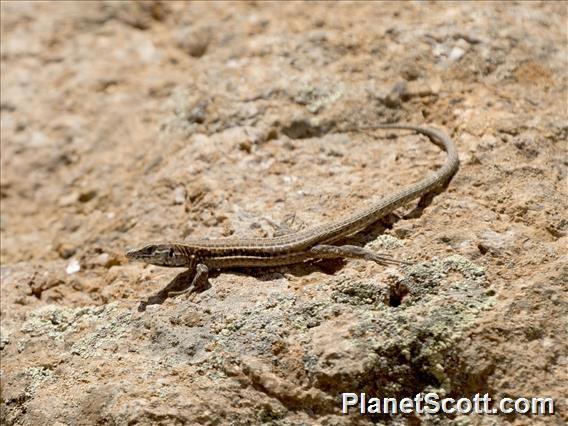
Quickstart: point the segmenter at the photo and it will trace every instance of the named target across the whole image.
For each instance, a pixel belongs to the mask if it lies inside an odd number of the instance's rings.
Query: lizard
[[[409,124],[397,123],[395,124],[383,124],[361,127],[359,131],[382,129],[410,130],[424,135],[447,153],[445,164],[430,175],[417,182],[390,195],[374,201],[367,206],[342,219],[290,234],[268,238],[242,238],[191,239],[178,243],[155,243],[146,245],[141,248],[127,251],[126,256],[129,260],[140,261],[164,267],[184,267],[195,272],[191,284],[185,291],[170,291],[168,295],[183,294],[206,283],[210,269],[219,270],[241,267],[268,267],[281,266],[313,260],[335,258],[358,258],[376,262],[381,265],[409,263],[385,256],[355,245],[334,245],[338,241],[361,231],[401,206],[428,193],[435,191],[448,183],[459,167],[459,157],[454,143],[448,135],[437,129]]]

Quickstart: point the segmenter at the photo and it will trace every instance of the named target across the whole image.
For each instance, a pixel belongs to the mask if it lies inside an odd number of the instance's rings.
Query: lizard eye
[[[171,258],[173,257],[174,253],[174,249],[172,248],[170,248],[168,253],[168,257]]]

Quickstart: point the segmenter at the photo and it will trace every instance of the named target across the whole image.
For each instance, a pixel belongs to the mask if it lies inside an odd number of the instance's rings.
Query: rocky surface
[[[373,424],[563,424],[567,419],[568,319],[566,243],[567,89],[567,8],[565,3],[345,3],[327,4],[50,2],[46,3],[2,2],[1,155],[1,415],[3,424]],[[461,154],[461,168],[448,187],[425,207],[407,206],[353,240],[414,264],[387,268],[361,261],[326,262],[255,271],[235,271],[212,276],[208,290],[172,298],[163,297],[164,291],[184,279],[183,271],[125,262],[124,251],[145,242],[200,237],[274,235],[273,223],[290,222],[295,230],[339,218],[365,202],[413,182],[442,163],[445,155],[423,138],[408,132],[344,133],[346,128],[391,121],[430,123],[452,134]],[[381,416],[341,415],[339,394],[347,391],[400,398],[428,391],[456,397],[488,392],[492,398],[553,396],[557,413],[552,416]]]

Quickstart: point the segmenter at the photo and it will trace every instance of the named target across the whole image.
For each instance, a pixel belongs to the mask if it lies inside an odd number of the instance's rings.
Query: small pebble
[[[174,189],[174,204],[177,205],[184,204],[186,199],[187,193],[185,187],[181,186],[179,186]]]
[[[93,260],[93,264],[104,266],[109,262],[109,258],[110,258],[108,253],[101,253],[100,255],[96,256]]]
[[[96,266],[101,266],[107,268],[118,265],[120,264],[120,260],[116,255],[107,253],[106,252],[100,254],[93,259],[91,263]]]
[[[79,196],[75,193],[70,193],[63,196],[59,199],[59,206],[64,207],[69,206],[73,204],[77,201],[78,197]]]
[[[80,271],[81,267],[79,261],[76,259],[71,259],[69,263],[66,268],[66,273],[70,275]]]
[[[78,201],[82,202],[83,203],[87,202],[93,199],[97,195],[97,191],[94,189],[90,189],[92,190],[85,191],[78,195]]]
[[[207,28],[195,29],[185,28],[176,34],[177,43],[178,47],[184,51],[190,56],[196,58],[202,57],[206,52],[211,41],[211,33]]]
[[[456,61],[460,59],[465,53],[465,50],[459,47],[453,47],[449,55],[449,59],[452,61]]]
[[[60,257],[64,259],[68,259],[74,255],[76,251],[75,247],[69,244],[65,243],[61,243],[57,248],[57,251]]]

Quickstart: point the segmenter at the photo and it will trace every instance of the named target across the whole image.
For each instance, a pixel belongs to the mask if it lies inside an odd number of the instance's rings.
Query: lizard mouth
[[[132,249],[133,250],[128,250],[125,254],[126,258],[130,259],[131,260],[141,260],[150,256],[148,255],[143,253],[142,250]]]

